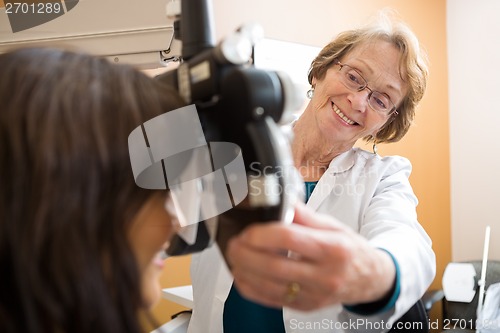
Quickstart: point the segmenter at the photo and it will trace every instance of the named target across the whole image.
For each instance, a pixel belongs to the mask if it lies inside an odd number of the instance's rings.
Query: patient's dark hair
[[[106,60],[81,53],[51,48],[31,48],[12,51],[0,56],[0,332],[81,332],[118,333],[142,331],[138,314],[142,307],[139,270],[126,236],[128,226],[142,205],[154,192],[137,187],[134,182],[128,151],[128,136],[133,129],[157,115],[185,105],[176,92],[131,67],[112,64]]]

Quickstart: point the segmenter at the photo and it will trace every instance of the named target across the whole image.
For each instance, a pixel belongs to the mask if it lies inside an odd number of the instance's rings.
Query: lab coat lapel
[[[338,156],[331,161],[328,168],[318,182],[307,204],[311,208],[316,211],[326,198],[330,195],[334,188],[336,184],[336,175],[347,171],[353,167],[355,158],[355,149],[350,149],[350,150]]]

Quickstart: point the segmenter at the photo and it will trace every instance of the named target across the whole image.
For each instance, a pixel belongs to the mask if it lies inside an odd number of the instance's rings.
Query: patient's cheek
[[[146,270],[142,276],[141,283],[141,291],[143,299],[143,303],[145,308],[150,309],[160,301],[161,295],[161,289],[160,280],[161,270],[159,270],[155,267],[151,267]]]

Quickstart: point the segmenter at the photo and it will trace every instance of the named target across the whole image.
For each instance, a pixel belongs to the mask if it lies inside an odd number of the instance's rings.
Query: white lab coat
[[[411,172],[411,164],[407,159],[397,156],[382,157],[357,148],[353,148],[335,158],[316,186],[307,204],[311,208],[319,212],[330,214],[360,233],[376,247],[385,249],[393,255],[399,263],[401,276],[401,293],[394,307],[386,312],[367,317],[348,312],[340,305],[334,305],[310,312],[302,312],[287,308],[282,309],[286,332],[378,332],[387,331],[387,324],[395,321],[401,316],[421,297],[432,281],[435,275],[435,258],[430,239],[417,220],[416,210],[417,200],[410,185],[408,178]],[[188,333],[223,333],[222,323],[224,303],[232,286],[232,278],[217,246],[213,246],[201,253],[193,255],[191,268],[194,302],[193,314],[190,323]]]

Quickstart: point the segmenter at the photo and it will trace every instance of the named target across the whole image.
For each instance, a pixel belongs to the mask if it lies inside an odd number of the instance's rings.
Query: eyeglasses
[[[395,105],[393,103],[387,95],[373,90],[367,86],[367,82],[360,73],[356,69],[345,64],[340,63],[336,58],[333,63],[340,66],[339,72],[343,75],[341,75],[341,82],[349,89],[359,92],[365,89],[370,90],[367,98],[369,106],[375,111],[385,116],[390,116],[397,113]]]

